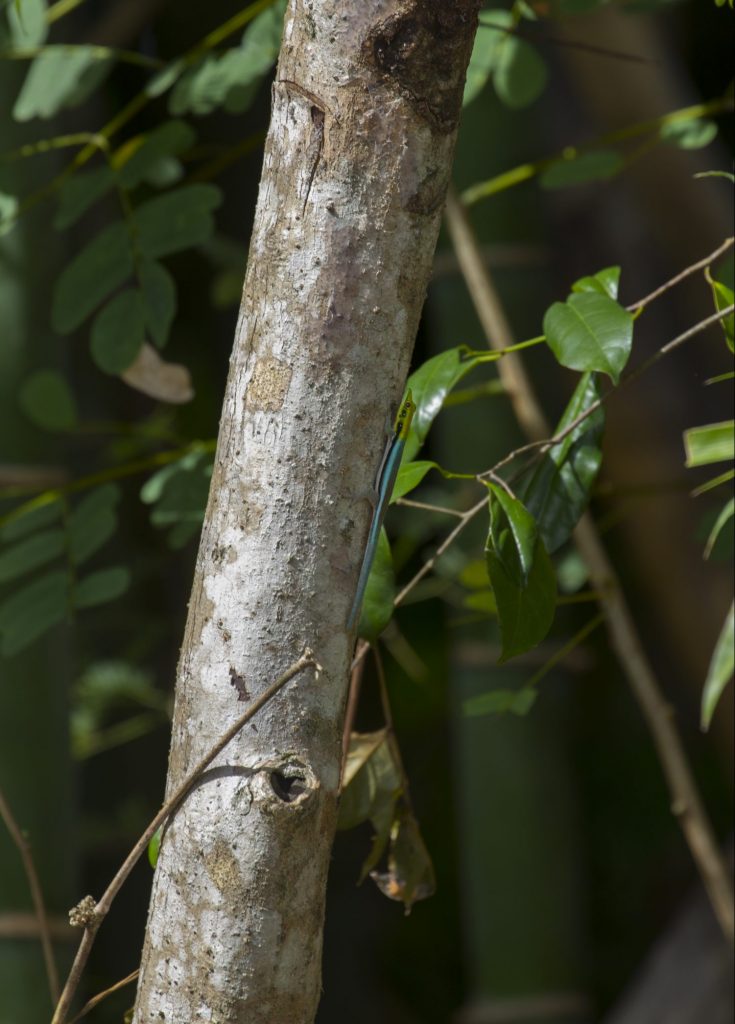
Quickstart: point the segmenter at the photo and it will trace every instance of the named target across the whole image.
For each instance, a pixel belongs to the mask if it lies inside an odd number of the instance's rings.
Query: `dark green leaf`
[[[623,157],[616,150],[598,150],[581,153],[572,150],[569,156],[556,161],[547,168],[539,178],[542,188],[553,189],[585,184],[596,181],[607,180],[621,171],[624,165]]]
[[[35,580],[21,589],[17,590],[0,604],[0,632],[2,636],[1,650],[3,655],[8,656],[18,653],[66,617],[68,605],[68,579],[66,571],[54,571]]]
[[[68,525],[70,559],[78,566],[82,564],[101,548],[114,533],[117,526],[116,508],[121,496],[120,487],[116,484],[110,483],[98,487],[84,498],[71,513]]]
[[[735,499],[731,498],[729,500],[721,510],[709,534],[704,551],[704,557],[708,559],[723,528],[735,514]]]
[[[51,500],[43,500],[43,503],[30,508],[20,514],[11,518],[0,530],[0,538],[4,541],[16,540],[59,519],[62,515],[63,503],[55,497]]]
[[[616,385],[630,355],[633,332],[633,319],[630,313],[608,296],[592,291],[572,294],[565,303],[554,303],[544,316],[544,331],[547,342],[562,366],[581,371],[596,370],[608,374]]]
[[[196,134],[185,122],[178,120],[168,120],[147,134],[132,140],[124,145],[115,155],[114,162],[120,183],[125,189],[131,189],[148,180],[151,173],[156,173],[156,168],[163,158],[175,156],[191,148],[196,140]]]
[[[61,230],[76,222],[94,203],[113,187],[115,178],[111,167],[106,166],[88,171],[79,171],[64,181],[61,187],[59,197],[59,205],[54,221],[54,226]]]
[[[111,374],[118,374],[124,371],[133,363],[145,340],[145,307],[141,293],[135,289],[126,289],[114,297],[97,315],[92,325],[91,334],[91,352],[96,365],[105,372]]]
[[[164,266],[157,262],[145,260],[139,269],[139,278],[145,309],[145,321],[152,340],[159,349],[165,346],[176,311],[177,297],[175,282]]]
[[[697,120],[675,121],[664,124],[660,130],[660,136],[663,141],[671,143],[682,149],[698,149],[704,147],[713,141],[717,134],[718,129],[716,123],[710,120],[696,119]]]
[[[365,591],[358,629],[358,636],[373,641],[380,635],[389,623],[393,613],[395,590],[395,579],[391,551],[385,530],[381,529],[379,540]]]
[[[53,560],[61,555],[64,550],[65,542],[64,530],[54,529],[35,534],[2,551],[0,555],[0,582],[7,582]]]
[[[553,566],[540,537],[536,541],[532,567],[526,586],[519,586],[507,572],[502,562],[495,553],[492,538],[487,539],[486,554],[488,571],[496,602],[502,642],[501,662],[533,648],[546,636],[554,618],[556,591],[556,582]]]
[[[526,715],[535,702],[538,693],[534,688],[525,687],[518,690],[497,689],[468,699],[463,702],[463,708],[464,714],[470,717],[479,717],[487,714],[510,713],[521,716]]]
[[[352,733],[345,766],[339,810],[338,829],[343,830],[352,828],[374,817],[382,803],[389,803],[391,810],[401,787],[401,778],[386,739],[386,729],[364,734]]]
[[[100,59],[99,52],[95,47],[76,46],[72,49],[61,46],[46,47],[33,61],[29,69],[13,109],[13,119],[23,122],[35,117],[50,118],[63,108],[76,106],[85,100],[100,83],[112,67],[112,60]]]
[[[545,63],[535,48],[529,43],[515,35],[507,34],[497,49],[497,60],[493,75],[493,84],[500,99],[510,108],[517,109],[528,106],[538,98],[545,88],[548,76]]]
[[[520,501],[512,497],[499,485],[489,482],[487,486],[491,496],[489,500],[490,522],[490,530],[489,539],[492,543],[495,554],[502,564],[509,576],[521,587],[526,585],[532,568],[538,530],[536,522]]]
[[[108,602],[122,595],[128,588],[130,581],[130,571],[121,565],[92,573],[77,583],[73,595],[73,601],[75,609],[82,609]]]
[[[704,730],[708,729],[717,704],[726,685],[732,679],[735,661],[735,604],[730,607],[714,650],[710,664],[702,698],[701,724]]]
[[[480,362],[479,358],[468,356],[466,347],[460,346],[444,352],[430,359],[417,369],[408,379],[406,388],[411,390],[416,407],[403,456],[404,464],[412,461],[425,439],[434,419],[438,414],[449,392]]]
[[[705,276],[712,290],[716,310],[720,311],[731,306],[734,301],[734,291],[722,282],[713,278],[708,268],[705,272]],[[720,321],[725,335],[726,342],[731,352],[735,352],[735,313],[731,313]]]
[[[138,243],[142,252],[152,260],[202,243],[210,237],[214,230],[214,222],[211,211],[221,203],[221,192],[216,186],[205,184],[191,184],[154,198],[136,208],[135,216],[138,232]]]
[[[619,282],[621,269],[618,265],[604,269],[591,276],[587,276],[580,279],[572,285],[572,292],[579,293],[592,291],[608,296],[615,301],[618,297]]]
[[[685,431],[683,436],[686,455],[686,466],[690,468],[715,463],[721,461],[728,461],[735,458],[735,424],[733,420],[692,428]]]
[[[559,443],[544,453],[522,494],[526,506],[535,519],[548,552],[553,553],[567,540],[587,505],[601,462],[600,444],[604,425],[604,414],[601,408],[585,419]],[[600,395],[594,374],[587,373],[582,377],[556,428],[555,434],[559,434],[599,399]]]
[[[59,333],[66,334],[78,327],[99,304],[133,272],[133,264],[126,224],[119,222],[111,225],[98,234],[75,258],[61,274],[56,284],[52,306],[52,324]]]
[[[19,392],[19,401],[22,409],[33,423],[49,431],[60,431],[69,430],[77,423],[77,414],[76,403],[65,378],[58,371],[48,369],[37,371],[25,380]]]

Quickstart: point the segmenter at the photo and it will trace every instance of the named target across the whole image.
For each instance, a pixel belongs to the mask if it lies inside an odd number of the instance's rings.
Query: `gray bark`
[[[165,834],[154,880],[134,1021],[304,1024],[312,1020],[318,1003],[325,887],[337,809],[342,719],[354,639],[344,628],[357,578],[371,510],[364,500],[381,457],[385,422],[399,402],[427,284],[452,161],[466,65],[471,51],[479,0],[291,0],[286,19],[244,291],[223,408],[215,465],[179,667],[167,789],[169,793],[244,708],[237,696],[254,697],[309,646],[324,669],[320,676],[300,675],[229,745],[180,808]]]

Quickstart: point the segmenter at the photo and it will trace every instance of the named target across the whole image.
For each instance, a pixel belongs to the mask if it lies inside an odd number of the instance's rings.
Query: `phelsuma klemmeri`
[[[401,461],[409,430],[416,407],[410,389],[397,413],[393,434],[387,445],[378,474],[376,488],[377,495],[355,596],[346,626],[348,632],[352,630],[359,616],[370,572],[377,548],[381,528],[386,514]]]

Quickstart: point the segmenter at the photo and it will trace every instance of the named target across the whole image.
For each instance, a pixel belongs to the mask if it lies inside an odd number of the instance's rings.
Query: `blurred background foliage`
[[[205,7],[133,0],[3,2],[0,42],[0,220],[6,229],[0,249],[0,541],[30,541],[22,572],[0,560],[0,786],[33,845],[62,969],[74,951],[65,911],[86,892],[99,894],[162,799],[173,683],[252,223],[282,5],[214,0]],[[515,689],[592,618],[589,604],[560,606],[552,633],[539,648],[500,668],[497,629],[467,601],[484,538],[479,528],[441,562],[381,639],[396,732],[437,882],[436,894],[406,917],[369,882],[354,885],[371,842],[368,825],[338,835],[328,897],[321,1022],[506,1022],[664,1021],[668,997],[693,1003],[689,1021],[731,1019],[728,959],[708,908],[698,907],[694,867],[674,817],[653,746],[602,630],[595,630],[545,677],[530,713],[466,716],[463,702],[490,689]],[[713,249],[732,231],[732,184],[696,173],[732,169],[732,12],[717,2],[541,0],[483,12],[453,173],[517,340],[539,335],[545,310],[581,276],[620,264],[622,303],[631,303]],[[732,690],[726,691],[706,737],[698,730],[702,684],[730,600],[732,544],[725,530],[706,563],[701,551],[722,503],[722,491],[689,496],[708,471],[685,469],[684,430],[733,417],[729,388],[704,383],[732,367],[716,326],[633,384],[607,410],[603,468],[592,509],[624,584],[647,650],[678,719],[716,831],[725,840],[731,815]],[[21,861],[7,834],[0,832],[0,1022],[30,1024],[48,1019],[50,1004]],[[460,472],[491,464],[524,440],[494,371],[483,368],[461,384],[482,391],[478,400],[449,404],[432,430],[424,456]],[[413,365],[451,346],[486,344],[448,238],[442,235]],[[114,983],[137,966],[150,886],[150,867],[139,863],[99,936],[85,981],[88,996]],[[657,302],[634,340],[636,362],[712,311],[712,292],[699,274]],[[388,520],[398,571],[416,568],[447,530],[442,518],[396,507]],[[109,232],[97,250],[85,248],[116,221],[141,238],[139,286],[117,294],[87,326],[99,280],[108,272],[113,290],[130,271]],[[565,407],[577,380],[541,346],[523,356],[550,420]],[[384,725],[375,668],[367,664],[357,725],[362,732]],[[33,558],[44,564],[62,559],[51,584],[16,600]],[[118,1023],[134,997],[130,986],[106,1000],[89,1019]],[[584,581],[572,552],[557,564],[571,594]],[[446,505],[448,484],[428,477],[419,496]],[[111,145],[89,136],[128,111]],[[670,954],[657,976],[648,959],[663,943]],[[732,287],[732,258],[718,265],[718,277]],[[174,245],[161,232],[175,220],[181,233]],[[38,50],[49,43],[78,45],[77,51]],[[61,175],[92,144],[73,177]],[[462,484],[454,484],[451,502],[463,505]],[[72,593],[74,622],[63,620]]]

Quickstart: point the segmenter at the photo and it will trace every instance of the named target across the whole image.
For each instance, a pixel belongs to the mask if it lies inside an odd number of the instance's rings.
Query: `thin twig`
[[[311,665],[318,675],[321,667],[308,647],[299,659],[261,693],[210,749],[180,784],[142,833],[100,899],[87,914],[83,936],[63,991],[55,1010],[51,1024],[64,1024],[68,1010],[90,953],[96,934],[114,899],[157,830],[177,808],[197,780],[209,765],[247,723],[295,676]]]
[[[408,507],[435,513],[445,514],[457,518],[462,518],[464,513],[459,510],[427,503],[401,498],[396,501],[396,504],[403,507]]]
[[[45,907],[42,890],[31,852],[30,844],[17,823],[1,788],[0,789],[0,815],[20,855],[26,875],[38,925],[51,1001],[53,1004],[59,999],[59,978],[54,956],[47,913]]]
[[[364,669],[364,660],[359,663],[353,665],[351,671],[348,698],[344,720],[342,744],[342,761],[340,779],[343,778],[349,752],[351,736],[355,722]]]
[[[616,573],[599,538],[592,517],[585,512],[574,532],[574,540],[587,567],[593,588],[601,591],[600,606],[605,618],[612,648],[616,653],[651,733],[670,792],[672,812],[677,816],[723,932],[731,943],[735,936],[735,920],[732,885],[712,827],[698,791],[671,708],[667,703],[645,654]],[[629,375],[622,383],[628,383],[685,341],[732,312],[732,306],[702,321],[674,339]],[[486,278],[488,284],[485,302],[498,301],[489,274],[483,263],[474,233],[467,222],[464,236],[467,247],[463,260],[473,264],[475,279]],[[610,392],[549,442],[540,445],[542,451],[561,441],[608,398]],[[523,408],[536,407],[538,420],[546,422],[531,385],[526,381],[524,395],[512,394],[514,404],[522,402]],[[502,380],[502,372],[518,357],[512,355],[498,364]],[[715,257],[711,255],[694,267],[700,269]],[[540,447],[536,441],[515,453]],[[488,334],[488,343],[493,346],[497,339]],[[656,294],[663,294],[668,288],[664,286]],[[449,206],[446,214],[453,216]]]
[[[85,1016],[93,1009],[108,997],[136,980],[139,974],[139,969],[136,969],[127,976],[88,1000],[77,1015],[70,1020],[68,1024],[75,1024]]]
[[[704,269],[731,247],[735,241],[735,237],[729,237],[714,251],[704,258],[689,266],[645,297],[626,307],[630,313],[638,309],[643,309],[649,302],[653,301],[691,275],[700,270]]]

